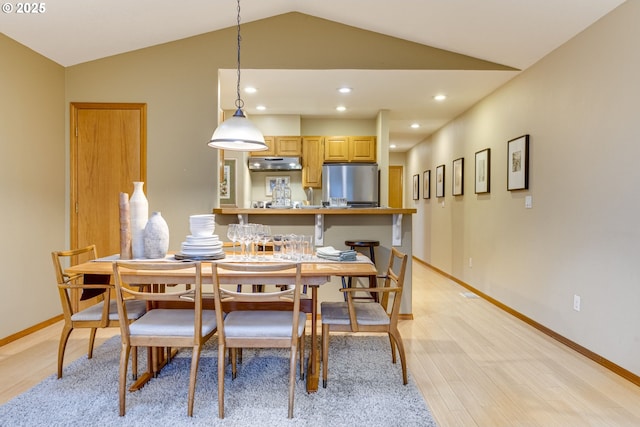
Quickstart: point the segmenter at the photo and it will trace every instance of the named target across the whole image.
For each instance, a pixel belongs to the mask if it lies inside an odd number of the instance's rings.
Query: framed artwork
[[[490,149],[489,148],[482,150],[475,153],[475,194],[490,193]]]
[[[464,169],[464,158],[460,158],[453,161],[453,172],[452,193],[454,196],[463,195],[464,187],[463,189]]]
[[[444,197],[445,195],[444,191],[445,179],[445,165],[439,165],[436,169],[436,197]]]
[[[427,170],[423,172],[423,198],[425,199],[429,199],[430,197],[430,170]]]
[[[413,200],[418,200],[419,198],[419,180],[420,178],[418,174],[414,174],[416,175],[413,175]]]
[[[273,189],[276,185],[278,183],[284,183],[289,186],[290,181],[290,177],[288,176],[267,176],[265,180],[265,192],[266,196],[272,196]]]
[[[508,153],[507,157],[508,165],[507,170],[508,174],[507,181],[507,188],[509,191],[516,190],[528,189],[528,171],[529,167],[528,163],[529,151],[529,135],[524,135],[508,141]]]
[[[221,206],[236,206],[236,159],[225,159],[222,168],[219,193],[219,197]]]

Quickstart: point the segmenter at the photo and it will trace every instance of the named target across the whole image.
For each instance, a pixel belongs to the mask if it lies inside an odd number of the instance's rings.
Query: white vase
[[[169,245],[169,229],[167,224],[160,212],[153,212],[146,225],[144,231],[144,254],[146,258],[164,258],[167,253]]]
[[[148,201],[143,190],[144,182],[134,182],[134,190],[129,201],[130,211],[131,242],[132,248],[132,257],[135,259],[144,258],[144,230],[149,218],[148,205]]]

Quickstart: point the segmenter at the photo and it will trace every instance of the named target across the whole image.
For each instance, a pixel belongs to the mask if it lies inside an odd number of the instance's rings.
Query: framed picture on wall
[[[489,148],[482,150],[475,153],[475,194],[490,193],[490,149]]]
[[[236,197],[236,159],[225,159],[222,168],[219,192],[220,206],[233,207],[237,206]]]
[[[529,151],[529,135],[524,135],[508,141],[508,153],[507,157],[508,165],[507,170],[508,174],[507,181],[507,188],[509,191],[516,190],[528,189],[528,171],[529,167],[528,163]]]
[[[454,196],[463,195],[464,187],[463,189],[464,169],[464,158],[460,158],[453,161],[453,172],[452,193]]]
[[[277,183],[283,183],[289,186],[290,180],[290,176],[267,176],[265,180],[265,190],[266,196],[272,196],[273,190]]]
[[[430,197],[430,170],[427,170],[423,172],[423,198],[425,199],[429,199]]]
[[[419,180],[420,178],[418,174],[414,174],[416,175],[413,175],[413,200],[418,200],[419,198]]]
[[[436,197],[444,197],[445,195],[444,191],[445,179],[445,165],[439,165],[436,169]]]

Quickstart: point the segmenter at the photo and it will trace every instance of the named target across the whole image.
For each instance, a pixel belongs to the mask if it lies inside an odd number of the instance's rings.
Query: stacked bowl
[[[218,236],[213,233],[215,229],[215,215],[211,214],[190,215],[190,227],[191,235],[186,236],[186,241],[182,242],[181,252],[175,256],[179,259],[219,259],[224,257],[223,245]]]

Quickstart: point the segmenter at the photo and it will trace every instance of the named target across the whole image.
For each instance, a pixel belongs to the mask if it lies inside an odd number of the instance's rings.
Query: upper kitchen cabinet
[[[311,187],[314,188],[321,188],[322,184],[322,167],[324,160],[323,153],[324,155],[324,142],[325,138],[321,136],[316,136],[312,137],[302,137],[302,162],[303,166],[302,171],[302,184],[303,188]]]
[[[324,152],[324,162],[376,162],[376,140],[375,136],[335,136],[333,137],[325,137]]]
[[[274,156],[299,157],[302,155],[301,137],[297,136],[280,136],[276,137],[272,136],[265,136],[265,142],[268,147],[268,150],[260,151],[255,151],[250,153],[251,156],[265,157]]]

